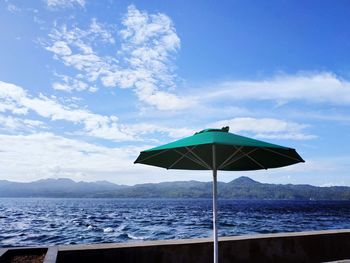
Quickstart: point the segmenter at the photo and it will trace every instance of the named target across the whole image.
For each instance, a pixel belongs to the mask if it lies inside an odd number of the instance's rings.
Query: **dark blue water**
[[[188,238],[207,237],[212,236],[212,204],[210,199],[72,199],[12,199],[0,198],[0,247],[66,244],[117,242],[129,242],[137,240],[180,239]],[[350,202],[340,201],[245,201],[219,200],[218,207],[219,236],[228,236],[252,233],[269,233],[313,230],[350,228]]]

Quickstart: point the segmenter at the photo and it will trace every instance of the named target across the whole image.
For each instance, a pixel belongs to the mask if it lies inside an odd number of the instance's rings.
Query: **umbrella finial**
[[[220,128],[222,129],[212,128],[204,129],[204,130],[197,132],[193,135],[195,135],[203,133],[212,132],[229,132],[229,126],[225,126],[225,127]]]
[[[224,128],[223,126],[221,130],[225,132],[229,132],[229,126],[225,126]]]

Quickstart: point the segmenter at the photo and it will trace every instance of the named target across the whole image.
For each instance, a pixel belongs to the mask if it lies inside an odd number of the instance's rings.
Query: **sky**
[[[294,148],[307,162],[283,168],[260,171],[236,172],[219,172],[219,181],[228,182],[240,176],[248,176],[261,182],[284,184],[309,184],[321,186],[350,185],[350,30],[349,25],[350,1],[257,0],[215,1],[180,1],[54,0],[1,0],[0,5],[0,179],[25,182],[47,178],[68,178],[78,181],[94,181],[105,180],[120,184],[129,184],[192,180],[211,181],[211,171],[178,171],[133,164],[140,151],[185,137],[205,128],[219,128],[230,125],[230,132]]]

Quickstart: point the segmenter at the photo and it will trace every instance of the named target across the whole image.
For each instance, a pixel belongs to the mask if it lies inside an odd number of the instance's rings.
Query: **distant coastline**
[[[4,180],[0,180],[0,197],[28,197],[81,198],[211,198],[212,186],[210,182],[189,181],[182,181],[158,183],[140,184],[132,186],[120,185],[114,184],[106,181],[90,182],[78,182],[65,178],[59,179],[47,179],[26,183],[13,182]],[[280,200],[350,200],[350,187],[343,186],[319,187],[310,185],[274,184],[261,183],[253,180],[248,177],[240,177],[228,183],[218,182],[218,194],[219,198],[234,199],[257,199]]]

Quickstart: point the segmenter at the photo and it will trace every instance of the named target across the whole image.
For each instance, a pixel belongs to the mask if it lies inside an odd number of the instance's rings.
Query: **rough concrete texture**
[[[335,230],[333,231],[322,231],[258,235],[220,238],[219,243],[219,263],[238,262],[323,262],[350,259],[350,230]],[[199,262],[208,263],[213,262],[213,246],[210,239],[195,239],[191,240],[162,241],[122,244],[108,244],[77,246],[61,246],[58,251],[57,262],[61,263],[78,262],[136,262],[140,263],[157,262],[177,263],[182,262]]]
[[[1,255],[0,256],[0,263],[6,263],[21,262],[25,263],[26,262],[43,262],[43,260],[47,251],[47,248],[9,248]]]

